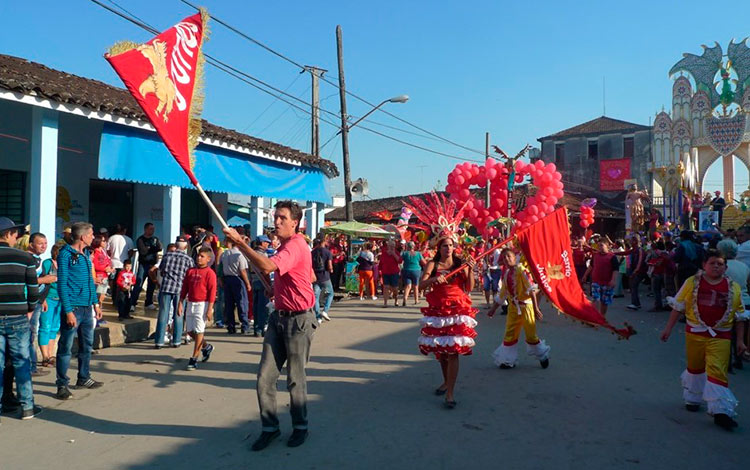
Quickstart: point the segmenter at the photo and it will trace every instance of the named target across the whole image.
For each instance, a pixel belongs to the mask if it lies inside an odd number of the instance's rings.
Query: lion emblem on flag
[[[172,111],[176,94],[176,87],[169,74],[166,61],[166,43],[162,41],[156,40],[149,44],[143,44],[136,49],[152,64],[153,73],[142,82],[138,89],[139,93],[145,98],[148,94],[153,93],[159,101],[155,111],[156,116],[161,115],[164,121],[167,122],[169,113]]]
[[[552,265],[549,261],[547,264],[547,275],[549,279],[560,280],[565,278],[562,265]]]

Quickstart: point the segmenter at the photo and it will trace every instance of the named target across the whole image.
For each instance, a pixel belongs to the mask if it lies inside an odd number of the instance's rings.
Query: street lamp
[[[350,173],[348,147],[348,134],[349,130],[358,124],[374,112],[387,103],[406,103],[409,99],[409,95],[400,95],[384,100],[350,125],[346,123],[347,116],[342,112],[342,128],[338,133],[342,133],[342,144],[344,163],[343,168],[344,172],[345,208],[345,212],[347,221],[354,221],[353,215],[352,198],[350,183]]]

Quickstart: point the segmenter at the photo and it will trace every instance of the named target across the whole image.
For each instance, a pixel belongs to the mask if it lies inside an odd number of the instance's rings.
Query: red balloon
[[[545,163],[541,160],[537,160],[534,164],[534,166],[538,169],[542,169],[545,165]]]
[[[546,168],[549,169],[547,170],[554,173],[557,169],[555,163],[551,163],[553,162],[546,164]]]
[[[531,224],[535,223],[539,221],[539,217],[537,215],[533,215],[529,217],[528,222],[530,224]]]
[[[459,195],[461,199],[468,199],[470,195],[470,193],[469,189],[464,188],[459,191]]]
[[[479,215],[479,211],[476,209],[473,208],[469,210],[469,215],[471,218],[475,218]]]
[[[557,199],[561,199],[564,195],[564,191],[561,189],[556,189],[554,193],[553,192],[553,196],[559,198]]]
[[[559,199],[553,196],[547,199],[548,206],[549,205],[554,207],[557,204],[558,200]]]
[[[546,214],[548,211],[548,207],[546,203],[545,202],[541,202],[539,203],[538,204],[539,210],[542,214]]]
[[[579,223],[579,224],[582,228],[586,228],[590,225],[587,221],[583,220],[582,219]]]
[[[536,216],[539,212],[539,207],[535,204],[527,207],[527,211],[530,216]]]

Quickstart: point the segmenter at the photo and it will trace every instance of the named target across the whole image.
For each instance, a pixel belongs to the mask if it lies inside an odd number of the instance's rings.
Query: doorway
[[[134,185],[130,183],[93,179],[90,181],[89,200],[89,213],[90,221],[96,229],[103,227],[107,227],[111,233],[115,224],[122,224],[127,226],[132,234],[134,215],[133,203],[134,199]]]

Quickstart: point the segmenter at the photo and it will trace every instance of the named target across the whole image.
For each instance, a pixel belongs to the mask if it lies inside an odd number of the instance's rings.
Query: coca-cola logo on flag
[[[147,116],[169,150],[194,184],[198,183],[193,174],[190,155],[200,133],[198,116],[191,116],[192,112],[200,107],[201,97],[195,95],[205,23],[208,15],[203,12],[186,18],[141,46],[129,43],[115,45],[105,57],[110,63]],[[196,123],[191,127],[191,118],[196,118]]]

